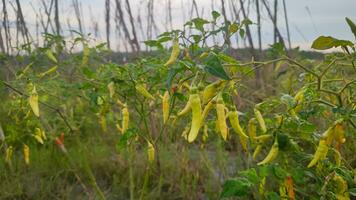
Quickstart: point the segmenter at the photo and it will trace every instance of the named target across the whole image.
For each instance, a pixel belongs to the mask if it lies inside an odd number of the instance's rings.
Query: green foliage
[[[323,61],[304,59],[297,53],[295,58],[287,57],[282,44],[272,45],[268,53],[275,60],[243,62],[227,53],[226,44],[210,47],[207,41],[214,35],[231,37],[235,34],[244,34],[243,26],[253,24],[249,21],[220,23],[220,14],[212,11],[212,19],[195,18],[185,24],[183,30],[175,30],[161,34],[157,39],[144,42],[147,46],[158,49],[158,54],[153,56],[142,56],[134,61],[122,64],[109,61],[104,57],[109,51],[101,44],[92,47],[90,39],[80,35],[69,46],[62,37],[48,34],[44,36],[46,46],[32,50],[28,45],[21,48],[29,54],[0,60],[7,66],[13,66],[14,73],[9,79],[0,81],[2,104],[0,108],[0,124],[4,135],[0,139],[0,149],[3,156],[0,160],[0,188],[0,198],[24,198],[41,199],[50,193],[55,198],[98,198],[189,199],[212,199],[237,197],[243,199],[287,199],[294,199],[318,199],[338,196],[338,185],[334,178],[336,174],[345,181],[347,194],[353,197],[356,192],[354,164],[356,107],[355,102],[355,51],[353,42],[323,36],[314,41],[313,48],[320,50],[341,47],[341,52],[326,55]],[[185,140],[192,123],[191,111],[178,115],[190,99],[193,93],[201,100],[207,95],[212,106],[202,122],[197,139],[190,143]],[[217,104],[223,105],[221,114],[238,109],[238,131],[233,129],[229,117],[223,116],[221,122],[217,123]],[[164,47],[177,39],[179,43],[178,57],[168,66],[164,66],[169,57]],[[328,152],[311,167],[307,167],[315,155],[321,140],[328,140]],[[35,85],[39,96],[40,118],[34,114],[28,102]],[[262,85],[256,86],[252,78],[256,68],[266,71]],[[29,190],[27,178],[35,183],[39,177],[44,177],[44,182],[40,189]],[[22,152],[24,144],[30,147],[30,164],[26,166]],[[262,165],[258,165],[269,153],[276,145],[279,151]],[[169,117],[164,124],[162,116],[164,109],[168,109]],[[225,141],[222,135],[225,124],[229,135]],[[83,47],[83,52],[72,53],[72,49]],[[332,137],[324,132],[335,129]],[[203,111],[210,104],[200,103]],[[347,19],[349,25],[353,31],[354,24]],[[40,135],[38,130],[44,131],[46,136]],[[253,127],[257,137],[252,136]],[[164,100],[167,91],[170,97]],[[276,69],[269,70],[274,64]]]
[[[315,40],[312,45],[312,48],[319,50],[325,50],[338,47],[352,47],[353,45],[354,44],[350,41],[346,40],[341,40],[328,36],[321,36]]]
[[[346,20],[351,30],[355,37],[356,40],[356,26],[353,21],[346,17]]]
[[[238,178],[238,179],[231,180],[227,180],[224,184],[223,186],[223,190],[221,194],[221,198],[235,197],[239,197],[247,195],[248,193],[249,188],[251,184],[248,180],[242,178]]]

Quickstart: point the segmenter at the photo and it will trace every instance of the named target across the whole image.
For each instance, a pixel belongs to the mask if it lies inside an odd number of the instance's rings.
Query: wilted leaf
[[[229,32],[231,35],[237,32],[239,28],[239,24],[235,23],[234,23],[230,25],[229,28]]]

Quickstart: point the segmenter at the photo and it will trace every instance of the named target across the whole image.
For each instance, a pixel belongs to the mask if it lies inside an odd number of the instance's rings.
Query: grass
[[[95,199],[100,197],[95,189],[96,184],[107,199],[217,199],[219,195],[223,181],[236,174],[238,168],[243,169],[243,162],[236,152],[228,151],[217,136],[203,150],[199,146],[189,147],[181,142],[166,144],[160,143],[158,149],[159,162],[148,164],[145,147],[128,148],[118,152],[116,148],[117,133],[102,133],[98,129],[84,139],[77,135],[68,136],[64,141],[68,151],[68,156],[59,151],[55,144],[48,143],[43,146],[39,145],[35,148],[31,148],[31,162],[29,166],[25,165],[21,152],[15,153],[11,168],[4,164],[4,159],[0,160],[0,199]]]

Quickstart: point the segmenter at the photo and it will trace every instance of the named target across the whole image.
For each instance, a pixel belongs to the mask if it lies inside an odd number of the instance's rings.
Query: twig
[[[60,110],[60,109],[53,106],[40,100],[39,99],[39,103],[43,105],[57,113],[64,122],[69,129],[71,133],[72,132],[74,131],[74,130],[69,123],[64,115]],[[22,96],[27,97],[29,97],[29,95],[28,95],[12,86],[12,85],[6,82],[7,81],[0,80],[5,86]]]
[[[340,94],[349,86],[353,84],[356,84],[356,80],[353,80],[349,82],[345,84],[345,86],[339,91],[339,95]]]
[[[321,99],[313,101],[313,102],[317,103],[321,103],[325,105],[329,106],[333,108],[337,107],[337,106],[331,103]]]

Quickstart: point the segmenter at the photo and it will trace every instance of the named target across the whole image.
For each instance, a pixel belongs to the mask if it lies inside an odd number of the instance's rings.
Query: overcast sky
[[[354,39],[345,21],[345,17],[349,17],[356,22],[356,0],[286,0],[290,25],[291,37],[293,46],[300,46],[304,49],[308,49],[312,41],[319,35],[328,35],[343,39]],[[104,5],[105,0],[78,0],[81,2],[84,14],[84,20],[87,25],[86,32],[93,32],[89,25],[93,21],[97,21],[101,32],[99,40],[103,40],[105,27],[104,20]],[[187,18],[189,10],[187,7],[191,5],[191,0],[172,0],[173,16],[173,24],[174,28],[181,28],[184,18]],[[165,4],[166,0],[155,0],[155,14],[156,20],[161,28],[161,32],[165,31]],[[264,47],[272,42],[273,35],[272,26],[267,16],[266,11],[262,11],[265,17],[262,20]],[[39,0],[22,0],[25,12],[26,20],[30,23],[34,24],[34,17],[30,3],[31,1],[35,8],[38,4]],[[70,9],[72,0],[60,0],[61,4],[61,12],[66,14],[69,18],[75,24],[73,9]],[[211,0],[196,0],[200,10],[205,18],[210,16],[211,8]],[[131,5],[135,16],[137,16],[139,12],[143,13],[147,0],[130,0]],[[279,27],[283,35],[286,35],[283,12],[279,13]],[[216,0],[215,10],[220,10],[220,0]],[[251,8],[251,20],[254,21],[254,8]],[[60,20],[65,24],[67,23],[68,17]],[[114,1],[112,1],[112,7],[115,7]],[[183,11],[182,5],[186,8]],[[255,32],[255,27],[251,29]],[[280,6],[283,2],[280,0]],[[91,9],[91,15],[89,11]]]

